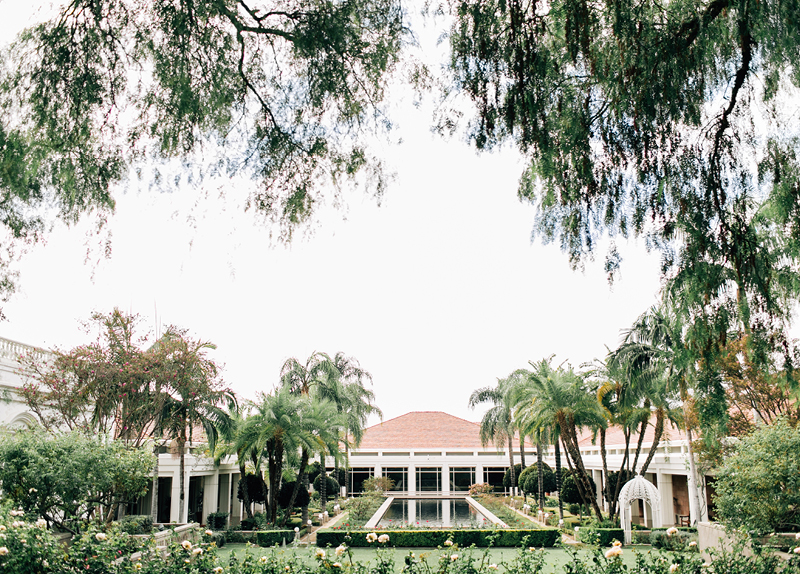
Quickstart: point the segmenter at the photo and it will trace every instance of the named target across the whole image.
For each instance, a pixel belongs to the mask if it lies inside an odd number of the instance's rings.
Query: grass
[[[404,559],[410,552],[414,552],[417,558],[425,557],[432,570],[437,568],[439,557],[444,553],[451,553],[451,549],[421,548],[390,548],[395,566],[394,573],[400,573],[404,565]],[[566,573],[564,566],[570,561],[570,557],[566,550],[561,548],[547,548],[545,552],[545,563],[542,573]],[[503,561],[510,561],[517,555],[518,550],[514,548],[494,548],[489,550],[485,563],[501,565]],[[353,561],[375,564],[376,554],[374,549],[354,548],[351,551]],[[633,548],[645,553],[651,549],[650,545],[636,545],[624,547],[623,562],[632,570],[635,566],[635,558]],[[246,544],[229,544],[219,550],[221,564],[226,565],[231,552],[241,557],[244,552]],[[313,546],[309,548],[297,548],[297,552],[309,564],[315,564],[314,554],[317,548]],[[479,558],[484,554],[484,549],[477,548],[473,550],[460,549],[457,553],[472,553],[474,557]],[[250,551],[256,558],[265,550],[255,546],[251,546]],[[579,548],[579,554],[583,556],[590,554],[590,550],[586,548]],[[290,545],[282,551],[288,555],[294,550]],[[498,572],[506,572],[501,566]],[[338,561],[347,560],[346,555]],[[332,549],[326,552],[333,553]]]

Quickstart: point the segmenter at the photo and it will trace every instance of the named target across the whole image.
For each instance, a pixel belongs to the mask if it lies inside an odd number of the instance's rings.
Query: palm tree
[[[509,451],[510,475],[512,490],[516,485],[516,480],[514,466],[513,441],[515,429],[515,425],[512,412],[509,378],[505,379],[498,379],[497,387],[486,387],[475,390],[469,398],[469,408],[474,409],[478,404],[489,402],[493,404],[483,415],[480,426],[480,439],[484,446],[493,443],[499,447],[506,443]]]
[[[356,359],[345,355],[341,352],[337,352],[333,360],[334,365],[338,373],[338,382],[337,393],[328,395],[335,403],[339,412],[345,414],[344,442],[347,456],[351,447],[358,447],[361,443],[366,426],[370,415],[376,415],[383,419],[383,412],[374,404],[375,396],[373,390],[367,389],[366,384],[371,384],[372,378],[370,373],[362,369]],[[321,461],[321,469],[324,477],[321,483],[321,501],[325,500],[325,464],[323,455]],[[346,457],[348,489],[348,494],[350,490],[349,458]],[[335,464],[338,480],[338,458]]]
[[[663,305],[652,307],[638,318],[634,324],[625,334],[624,342],[620,349],[619,356],[624,356],[629,363],[635,364],[645,380],[653,382],[663,378],[664,395],[668,398],[670,393],[677,393],[683,406],[683,426],[687,436],[690,473],[690,495],[693,499],[701,521],[705,519],[706,512],[702,500],[694,456],[691,407],[692,399],[689,390],[691,380],[696,376],[696,355],[686,341],[686,329],[678,314]],[[665,410],[669,399],[664,399],[664,417],[672,410]],[[681,419],[672,415],[676,421]],[[648,457],[647,464],[652,459]]]
[[[236,453],[249,454],[258,454],[257,461],[264,454],[267,458],[267,468],[268,484],[267,509],[272,525],[277,521],[277,505],[276,500],[283,472],[284,453],[297,451],[302,443],[302,431],[299,424],[302,418],[302,411],[305,406],[305,399],[293,393],[289,388],[281,386],[269,394],[260,393],[256,401],[249,404],[253,411],[244,421],[236,436],[233,449]],[[240,461],[240,472],[243,465],[243,457]]]
[[[592,489],[582,459],[578,442],[578,429],[589,426],[600,427],[606,425],[595,397],[584,388],[582,379],[569,367],[553,369],[550,363],[552,357],[536,363],[531,362],[532,369],[528,382],[528,390],[529,402],[517,405],[518,417],[534,426],[549,429],[556,448],[557,465],[556,476],[560,483],[559,441],[563,443],[567,453],[577,472],[577,485],[586,502],[592,506],[598,519],[602,519],[602,512],[592,494]]]
[[[195,427],[202,427],[212,453],[221,433],[227,433],[231,423],[229,412],[224,409],[235,410],[236,398],[232,390],[223,387],[218,378],[218,369],[215,363],[205,355],[207,350],[216,348],[211,342],[195,341],[185,338],[185,332],[174,330],[175,335],[163,343],[167,349],[167,367],[169,371],[168,384],[160,417],[161,427],[170,432],[176,441],[180,457],[180,496],[179,513],[180,521],[184,521],[185,501],[185,445],[192,442]]]

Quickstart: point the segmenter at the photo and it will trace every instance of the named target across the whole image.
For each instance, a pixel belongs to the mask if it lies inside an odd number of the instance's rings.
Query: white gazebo
[[[630,505],[632,501],[641,499],[650,504],[652,515],[652,525],[654,528],[662,526],[660,495],[656,486],[650,481],[638,474],[633,479],[629,481],[622,487],[619,497],[620,521],[624,531],[625,544],[629,546],[632,542],[631,525],[631,510]]]

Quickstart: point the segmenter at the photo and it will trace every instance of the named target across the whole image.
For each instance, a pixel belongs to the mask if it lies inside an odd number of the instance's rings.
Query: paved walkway
[[[337,515],[329,518],[327,522],[320,526],[313,527],[311,532],[307,532],[304,536],[300,538],[300,545],[316,545],[316,534],[319,529],[332,527],[338,521],[349,512],[345,511]]]

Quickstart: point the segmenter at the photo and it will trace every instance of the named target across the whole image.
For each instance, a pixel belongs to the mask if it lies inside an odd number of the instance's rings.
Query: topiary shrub
[[[520,474],[518,483],[523,492],[534,497],[538,497],[538,470],[537,463],[528,467]],[[548,464],[543,463],[543,482],[544,492],[551,492],[556,490],[555,474]]]
[[[510,468],[507,468],[504,474],[503,479],[503,486],[507,489],[511,487],[511,475]],[[520,463],[514,465],[515,481],[515,486],[520,486],[519,479],[522,472],[522,467]]]
[[[329,475],[326,475],[326,492],[329,497],[339,492],[340,486],[339,482],[336,479]],[[318,474],[316,478],[313,481],[313,485],[314,491],[318,493],[321,491],[320,486],[322,475]]]
[[[277,501],[279,506],[284,509],[288,506],[290,499],[296,484],[295,480],[290,482],[284,482],[278,494]],[[304,507],[308,505],[310,501],[310,496],[308,490],[301,484],[300,484],[297,495],[294,502],[294,507]]]
[[[227,524],[228,512],[214,512],[207,515],[207,525],[209,529],[214,530],[224,530]]]
[[[290,544],[295,540],[295,533],[293,530],[283,529],[277,530],[259,531],[256,535],[257,544],[262,547],[271,547],[275,545]]]

